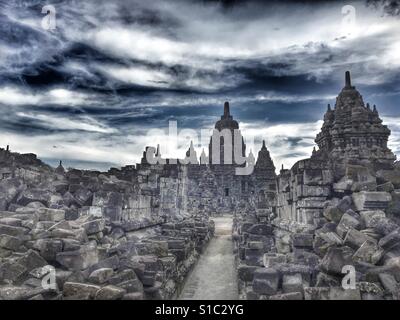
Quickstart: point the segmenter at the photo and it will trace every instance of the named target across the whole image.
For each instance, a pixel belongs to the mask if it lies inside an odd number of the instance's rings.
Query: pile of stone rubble
[[[381,184],[367,187],[376,191],[349,192],[341,197],[332,197],[323,204],[323,217],[319,218],[319,226],[313,229],[293,222],[286,222],[276,219],[269,222],[266,217],[255,214],[237,215],[235,220],[234,237],[237,253],[239,285],[242,298],[249,299],[277,299],[281,300],[298,299],[314,300],[325,299],[363,299],[367,300],[400,299],[400,195],[399,184],[393,184],[390,180],[396,183],[397,174],[385,178],[378,175],[377,181]],[[354,286],[348,286],[352,283],[343,280],[348,278],[348,265],[355,271]],[[338,192],[340,186],[333,184],[333,191]],[[349,190],[354,189],[354,184],[350,183]]]
[[[132,183],[98,173],[71,170],[65,173],[60,166],[55,173],[50,167],[35,165],[30,167],[23,166],[26,174],[20,173],[17,178],[0,179],[0,299],[124,299],[128,300],[147,299],[163,299],[172,298],[178,294],[186,276],[198,258],[199,254],[213,235],[214,226],[207,216],[201,215],[178,219],[158,216],[148,212],[130,209],[142,205],[131,196],[135,194],[135,187]]]

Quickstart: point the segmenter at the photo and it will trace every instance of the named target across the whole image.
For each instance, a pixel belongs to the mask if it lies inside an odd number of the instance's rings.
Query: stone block
[[[344,265],[353,265],[352,258],[354,252],[348,247],[329,247],[324,257],[321,262],[321,266],[322,270],[323,270],[329,274],[337,275],[342,274],[342,269]]]
[[[22,245],[22,241],[18,238],[13,236],[5,235],[7,234],[4,234],[0,235],[0,247],[3,248],[10,250],[17,251],[18,251],[21,245]]]
[[[358,229],[361,227],[361,223],[360,218],[353,215],[348,214],[350,213],[345,213],[341,218],[339,223],[337,226],[336,231],[339,236],[343,238],[347,233],[350,229]]]
[[[276,294],[278,289],[279,279],[279,273],[275,269],[271,268],[260,268],[255,271],[252,285],[254,293],[270,295]]]
[[[254,276],[254,272],[258,269],[256,266],[251,266],[240,264],[242,265],[239,265],[237,270],[238,274],[238,278],[242,281],[249,282],[253,281]]]
[[[377,245],[376,241],[374,241],[366,240],[355,253],[353,256],[353,260],[359,262],[357,261],[362,261],[367,263],[376,264],[382,257],[384,253],[384,250]]]
[[[259,235],[266,235],[266,236],[274,234],[273,233],[273,229],[270,225],[264,224],[255,224],[248,228],[247,231],[249,233]]]
[[[400,228],[398,228],[384,237],[379,240],[379,246],[386,250],[388,250],[394,247],[395,246],[400,245]]]
[[[92,220],[84,223],[80,226],[86,231],[87,235],[89,235],[101,232],[105,229],[105,220],[103,219],[95,219],[97,220]]]
[[[325,208],[323,212],[324,217],[329,221],[332,221],[338,224],[343,215],[343,213],[338,207],[334,206],[330,206],[326,208]]]
[[[275,266],[276,264],[280,264],[288,262],[287,261],[286,255],[284,254],[265,253],[263,257],[263,265],[267,268],[269,268]]]
[[[51,239],[38,239],[40,240],[36,240],[33,244],[33,248],[39,251],[41,256],[46,260],[49,261],[55,261],[56,259],[56,255],[59,253],[63,251],[63,243],[61,240]]]
[[[304,289],[304,299],[307,300],[329,300],[330,287],[307,287],[305,288]]]
[[[329,300],[361,300],[361,296],[360,291],[359,289],[344,289],[340,287],[331,287],[329,291]]]
[[[19,238],[19,239],[23,239],[25,235],[26,235],[29,233],[29,229],[21,227],[12,226],[8,225],[4,225],[0,224],[0,234],[3,235],[13,236]]]
[[[282,282],[282,289],[284,293],[299,292],[303,293],[303,284],[302,275],[298,273],[296,274],[289,274],[283,275]]]
[[[97,292],[99,291],[101,287],[96,285],[82,283],[70,282],[65,282],[63,288],[63,295],[66,297],[74,297],[80,295],[84,295],[92,299],[94,299],[96,295]]]
[[[56,255],[56,261],[60,263],[63,266],[69,269],[76,270],[84,270],[97,263],[99,259],[97,247],[95,243],[90,243],[90,244],[82,246],[79,250],[75,251],[61,252]]]
[[[390,193],[386,192],[376,192],[363,191],[352,194],[353,203],[358,211],[369,210],[373,210],[386,209],[389,203],[392,199]]]
[[[312,247],[313,245],[313,234],[303,233],[292,234],[292,243],[293,247]]]
[[[388,273],[380,273],[378,276],[380,281],[382,285],[386,291],[392,294],[397,294],[400,288],[400,285],[396,280],[394,276]]]
[[[269,297],[269,300],[303,300],[303,294],[300,292],[290,292],[292,293],[288,293],[273,295]]]
[[[101,268],[92,272],[89,277],[89,281],[96,284],[103,284],[105,283],[113,276],[114,272],[112,268]]]
[[[367,241],[374,242],[376,243],[376,240],[363,233],[359,231],[354,229],[350,229],[347,233],[345,238],[344,241],[344,245],[346,245],[356,250],[364,243]]]
[[[384,211],[380,210],[373,210],[371,211],[364,211],[360,213],[362,219],[366,227],[370,228],[374,227],[376,221],[381,218],[385,218],[386,216]]]

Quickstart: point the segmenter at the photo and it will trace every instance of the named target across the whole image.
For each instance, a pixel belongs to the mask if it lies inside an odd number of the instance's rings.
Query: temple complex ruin
[[[199,157],[191,144],[182,162],[163,158],[159,148],[146,147],[140,163],[112,169],[107,172],[63,168],[62,161],[56,169],[46,165],[33,154],[20,154],[7,148],[0,150],[0,299],[170,299],[178,296],[187,275],[214,234],[213,215],[232,215],[234,222],[232,235],[240,298],[268,300],[307,299],[400,299],[400,166],[388,145],[390,130],[383,124],[375,105],[371,108],[352,84],[349,71],[345,73],[345,85],[337,98],[334,108],[328,105],[321,130],[315,140],[316,146],[309,158],[296,162],[291,169],[282,169],[278,174],[264,140],[255,160],[251,152],[247,153],[245,141],[227,103],[210,140],[207,157],[204,149]],[[344,288],[342,282],[346,265],[355,268],[356,287]],[[53,266],[57,285],[43,288],[44,266]],[[243,169],[254,164],[250,174],[237,174],[237,169]],[[155,150],[153,162],[149,162],[149,153]]]

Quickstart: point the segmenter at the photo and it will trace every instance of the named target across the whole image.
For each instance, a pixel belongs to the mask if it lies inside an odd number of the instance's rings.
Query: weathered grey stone
[[[113,276],[114,272],[112,268],[100,268],[102,269],[98,269],[92,272],[89,277],[89,281],[96,284],[103,284],[106,282]]]
[[[16,286],[6,285],[8,286],[0,287],[0,300],[26,300],[31,298],[39,294],[44,291],[42,288],[32,289],[34,288]]]
[[[18,260],[18,263],[22,265],[26,268],[28,272],[36,268],[41,267],[48,265],[47,261],[42,258],[35,250],[29,250],[23,254]]]
[[[16,262],[6,262],[0,265],[0,277],[3,281],[7,281],[8,280],[12,282],[14,282],[21,281],[23,277],[27,274],[28,271],[26,267]]]
[[[82,270],[90,267],[91,266],[97,264],[99,259],[97,247],[95,243],[90,243],[90,244],[82,246],[79,250],[75,251],[61,252],[56,254],[56,261],[65,267],[74,270]]]
[[[319,272],[317,276],[315,287],[330,287],[339,286],[340,284],[339,277],[330,275],[323,272]]]
[[[359,289],[344,289],[340,287],[331,287],[329,291],[329,300],[361,300],[361,296],[360,291]]]
[[[384,211],[380,210],[375,210],[371,211],[365,211],[361,212],[361,214],[362,220],[363,220],[366,227],[374,227],[374,221],[379,218],[385,218],[385,214]]]
[[[61,221],[65,219],[65,211],[63,210],[57,209],[43,208],[39,208],[37,212],[39,217],[39,220],[42,221],[52,221],[57,222]]]
[[[327,207],[323,212],[324,217],[328,220],[331,221],[338,223],[340,220],[343,214],[343,210],[342,212],[338,207],[334,206],[329,206],[331,207]]]
[[[100,286],[89,284],[81,283],[69,282],[65,282],[63,288],[63,295],[66,297],[73,297],[77,296],[81,294],[88,297],[92,299],[95,298],[96,294],[101,288]]]
[[[344,241],[344,245],[346,245],[352,248],[357,250],[361,245],[367,241],[373,242],[377,242],[374,239],[359,231],[354,229],[350,229],[347,233],[345,238]]]
[[[127,292],[123,289],[112,285],[109,285],[102,288],[96,293],[95,300],[117,300],[122,299],[122,298],[126,293]]]
[[[383,209],[387,208],[388,204],[392,199],[390,193],[384,192],[374,192],[362,191],[357,193],[353,193],[352,196],[353,202],[357,210],[361,211],[364,210],[368,210]]]
[[[264,243],[261,241],[252,241],[248,242],[248,247],[249,249],[262,250],[264,249]]]
[[[353,251],[348,247],[330,247],[321,262],[321,268],[330,274],[341,274],[344,265],[352,265],[352,259]]]
[[[387,182],[383,184],[377,186],[377,191],[390,192],[392,192],[394,190],[394,186],[393,183],[389,182]]]
[[[351,209],[352,202],[352,198],[350,196],[346,196],[342,198],[337,205],[337,208],[343,212],[343,213],[350,209]]]
[[[248,228],[247,232],[252,234],[263,235],[272,235],[272,231],[273,231],[271,226],[264,224],[256,224]]]
[[[386,250],[388,250],[395,246],[399,245],[400,243],[400,228],[398,228],[384,237],[380,239],[379,243],[379,246]]]
[[[63,243],[61,240],[51,239],[39,239],[34,242],[33,247],[35,249],[39,251],[41,256],[48,261],[55,261],[56,259],[56,255],[59,253],[63,251]]]
[[[21,227],[22,225],[22,221],[21,219],[17,219],[12,217],[7,217],[5,218],[1,218],[0,220],[0,224],[5,225],[7,225],[17,227]]]
[[[81,225],[82,228],[86,230],[87,235],[90,235],[95,233],[102,232],[105,228],[105,220],[103,219],[98,219],[90,221],[89,221]]]
[[[378,276],[380,281],[382,284],[385,290],[389,292],[394,295],[394,294],[398,294],[397,293],[400,288],[400,286],[393,275],[386,273],[380,273]]]
[[[263,265],[267,268],[268,268],[272,267],[278,264],[285,263],[287,262],[286,255],[282,254],[265,253],[263,257]]]
[[[368,263],[375,264],[381,259],[384,253],[384,250],[378,246],[376,242],[374,241],[367,240],[362,244],[358,250],[354,253],[353,258],[354,261],[363,261]]]
[[[307,300],[329,300],[330,288],[328,287],[307,287],[305,288],[304,289],[304,299]]]
[[[118,283],[118,287],[122,288],[123,289],[128,293],[139,292],[143,292],[143,283],[138,279],[131,279],[133,280],[129,280],[122,282]],[[174,291],[175,293],[175,290]]]
[[[0,234],[3,235],[7,235],[17,237],[20,239],[22,238],[29,233],[29,229],[21,227],[12,226],[8,225],[4,225],[0,224]]]
[[[373,230],[380,235],[385,236],[397,229],[399,227],[397,223],[396,223],[390,219],[385,217],[386,218],[377,217],[379,218],[374,218],[371,224],[373,225]]]
[[[0,235],[0,247],[3,248],[15,251],[18,251],[21,245],[22,245],[22,241],[18,238],[4,234],[2,235]]]
[[[262,294],[272,295],[277,292],[279,280],[279,274],[275,269],[271,268],[259,268],[254,272],[254,276],[252,286],[255,293]]]
[[[339,236],[343,238],[344,238],[347,233],[350,229],[350,228],[354,229],[358,229],[361,227],[361,223],[360,219],[353,216],[346,212],[347,213],[344,213],[340,220],[339,224],[337,226],[336,231]]]
[[[292,239],[292,243],[294,247],[312,247],[313,245],[313,235],[311,234],[303,233],[299,233],[297,234],[293,234]]]
[[[269,300],[302,300],[303,298],[303,294],[300,292],[292,292],[288,293],[280,294],[277,295],[273,295],[269,297]]]
[[[298,273],[296,274],[289,274],[283,275],[282,282],[282,288],[284,293],[298,292],[302,293],[303,291],[303,284],[302,275]]]
[[[143,300],[143,293],[141,292],[136,292],[132,293],[128,293],[126,294],[122,297],[122,300]]]

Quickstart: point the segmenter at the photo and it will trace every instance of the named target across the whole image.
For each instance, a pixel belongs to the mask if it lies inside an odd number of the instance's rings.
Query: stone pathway
[[[232,223],[232,216],[224,216],[212,218],[215,222],[215,236],[210,242],[207,248],[200,258],[195,268],[189,276],[179,298],[181,300],[233,300],[238,299],[237,278],[234,262],[233,245],[231,237]]]

